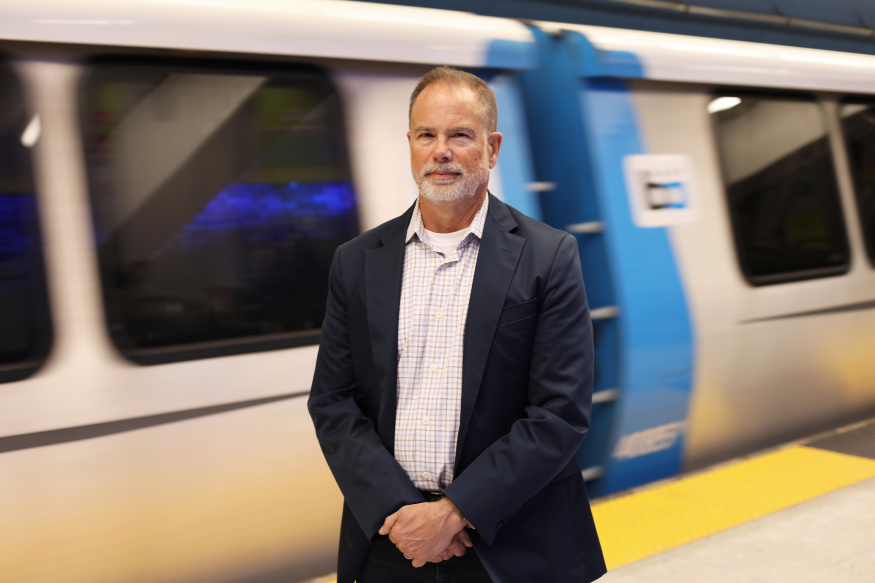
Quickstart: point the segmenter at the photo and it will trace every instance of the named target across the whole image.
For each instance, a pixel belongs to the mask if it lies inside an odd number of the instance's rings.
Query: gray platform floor
[[[605,583],[875,583],[875,477],[859,483],[646,559],[615,569],[598,581]]]

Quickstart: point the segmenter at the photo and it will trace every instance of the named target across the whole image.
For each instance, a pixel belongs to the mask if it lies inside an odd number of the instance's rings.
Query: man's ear
[[[487,139],[487,143],[490,168],[494,168],[497,163],[499,153],[503,140],[503,134],[499,132],[493,132]]]
[[[409,130],[406,135],[407,135],[407,137],[409,145],[411,144],[411,138],[412,134]]]

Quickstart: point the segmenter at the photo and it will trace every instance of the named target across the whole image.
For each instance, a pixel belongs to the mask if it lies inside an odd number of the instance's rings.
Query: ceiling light
[[[21,144],[29,148],[33,147],[38,140],[41,134],[41,123],[39,115],[35,115],[28,124],[20,138]]]
[[[731,97],[728,96],[724,97],[720,97],[715,99],[708,104],[707,109],[708,113],[711,114],[733,108],[741,103],[741,99],[737,97]]]

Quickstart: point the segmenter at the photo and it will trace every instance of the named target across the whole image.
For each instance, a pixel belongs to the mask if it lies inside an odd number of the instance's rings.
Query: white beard
[[[419,193],[428,201],[437,205],[448,205],[472,197],[480,187],[488,183],[490,169],[488,163],[488,157],[484,155],[479,165],[470,172],[466,172],[461,164],[455,163],[435,164],[424,166],[419,173],[414,172],[413,177],[419,189]],[[434,180],[427,175],[436,172],[450,172],[460,174],[450,180]]]

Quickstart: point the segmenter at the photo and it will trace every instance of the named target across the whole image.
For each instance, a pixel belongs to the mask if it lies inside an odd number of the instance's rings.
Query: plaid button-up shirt
[[[461,409],[464,331],[476,264],[488,206],[488,196],[484,201],[456,250],[448,256],[429,244],[417,201],[407,230],[399,317],[396,420],[394,456],[418,489],[436,491],[450,484],[454,476],[455,452]]]

